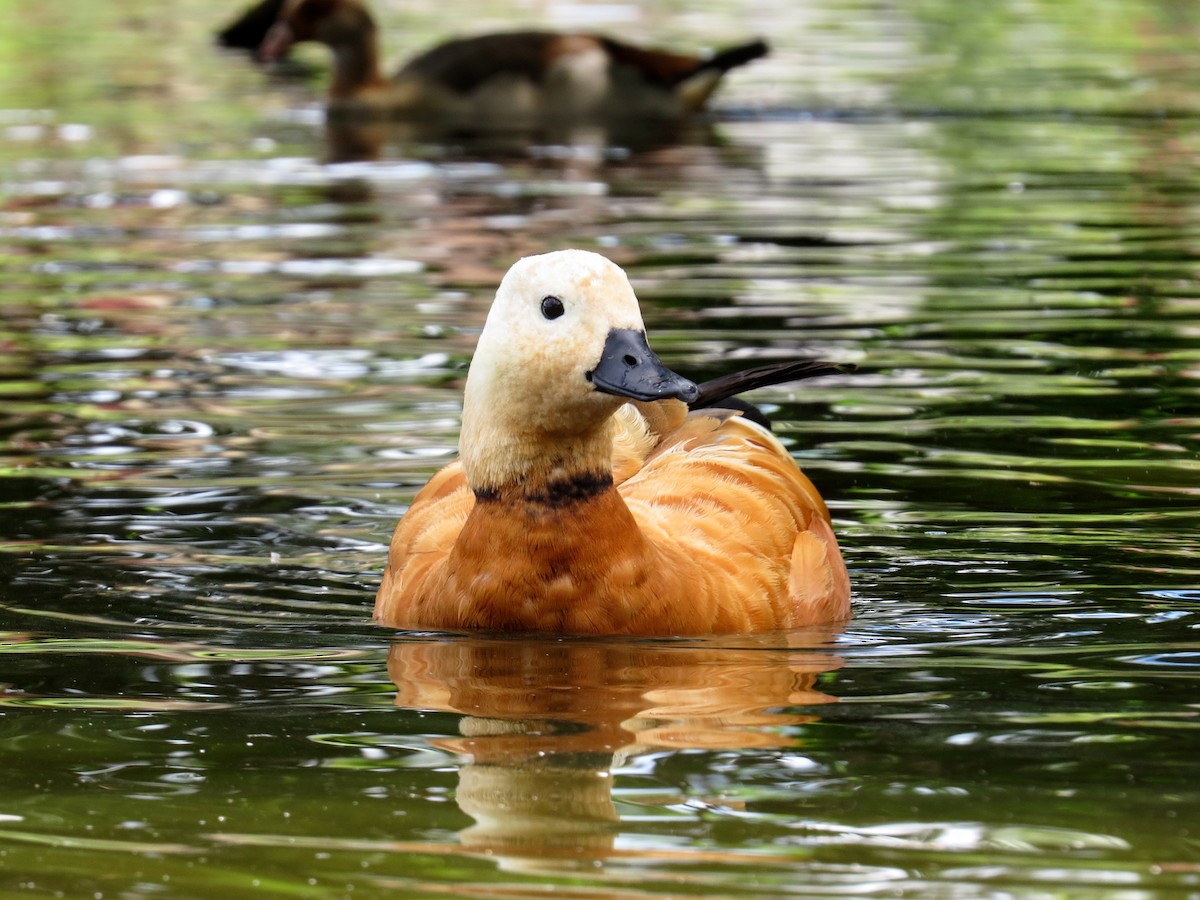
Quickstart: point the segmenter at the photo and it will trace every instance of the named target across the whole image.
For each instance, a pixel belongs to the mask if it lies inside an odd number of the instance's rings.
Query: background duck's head
[[[462,448],[464,462],[484,467],[483,457],[524,456],[552,453],[576,443],[595,441],[597,454],[610,452],[606,427],[609,418],[625,400],[695,399],[697,386],[664,367],[648,345],[637,299],[624,272],[607,258],[586,251],[565,250],[524,258],[512,267],[501,282],[470,368],[465,397]]]
[[[260,48],[259,56],[268,60],[277,59],[295,43],[312,40],[326,45],[335,50],[356,47],[375,33],[375,24],[368,10],[355,0],[288,0],[280,11],[279,18],[269,31]]]

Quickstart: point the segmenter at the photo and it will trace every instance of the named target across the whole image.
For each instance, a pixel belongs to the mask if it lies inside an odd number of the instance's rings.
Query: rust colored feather
[[[616,64],[628,66],[638,71],[647,80],[667,88],[672,88],[702,71],[711,71],[722,74],[735,67],[746,64],[766,55],[770,50],[764,41],[758,40],[722,51],[711,57],[675,53],[655,48],[645,48],[632,45],[610,38],[598,38],[610,57]]]
[[[374,613],[379,622],[392,626],[461,630],[472,629],[586,634],[687,635],[753,632],[841,621],[849,616],[850,581],[821,495],[770,431],[727,408],[688,410],[681,398],[725,402],[733,389],[835,370],[825,362],[776,365],[714,380],[699,387],[666,369],[646,344],[636,300],[623,271],[595,253],[561,251],[519,261],[503,279],[468,373],[459,459],[434,476],[396,527]],[[556,314],[543,316],[544,297],[556,299]]]
[[[717,410],[686,414],[676,428],[653,444],[635,472],[599,495],[557,508],[512,496],[478,504],[457,461],[442,469],[417,496],[393,536],[389,563],[377,597],[376,618],[385,624],[453,629],[525,630],[585,634],[692,634],[750,632],[836,621],[849,617],[849,581],[823,499],[780,444],[769,434],[735,414]],[[637,465],[633,452],[615,461]]]

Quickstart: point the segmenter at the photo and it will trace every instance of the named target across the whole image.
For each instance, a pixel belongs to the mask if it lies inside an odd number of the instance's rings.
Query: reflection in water
[[[397,159],[414,156],[440,158],[461,156],[469,159],[522,161],[540,156],[562,159],[602,161],[612,157],[678,146],[715,144],[719,138],[712,121],[702,117],[653,123],[640,120],[608,122],[552,122],[526,128],[480,131],[448,126],[432,121],[411,121],[391,119],[327,119],[324,124],[327,162],[334,163]]]
[[[507,857],[509,864],[526,870],[532,862],[554,858],[568,865],[611,853],[621,825],[612,798],[612,768],[649,752],[783,747],[794,741],[778,728],[814,722],[814,715],[792,709],[836,702],[814,686],[819,675],[840,667],[840,659],[820,648],[832,641],[833,629],[816,628],[748,641],[732,648],[713,641],[599,641],[508,638],[400,639],[389,648],[388,672],[397,689],[397,706],[462,714],[459,738],[435,738],[431,743],[469,758],[461,768],[456,796],[459,807],[476,821],[458,835],[464,848]]]

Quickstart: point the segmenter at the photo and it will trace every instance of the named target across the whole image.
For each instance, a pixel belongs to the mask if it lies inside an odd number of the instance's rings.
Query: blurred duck
[[[767,54],[767,45],[760,40],[723,51],[708,58],[637,47],[602,36],[530,31],[491,34],[446,42],[413,58],[389,81],[380,71],[376,24],[360,0],[287,0],[259,49],[261,58],[278,59],[296,42],[313,41],[329,46],[334,60],[328,110],[334,116],[393,115],[403,117],[431,117],[467,127],[513,129],[555,119],[597,120],[679,118],[702,109],[727,71]]]
[[[259,0],[261,1],[247,8],[235,19],[223,27],[217,34],[217,42],[222,46],[234,49],[257,51],[270,28],[279,17],[287,0]]]
[[[723,406],[733,392],[850,368],[815,362],[774,365],[696,385],[664,367],[648,345],[637,299],[623,270],[602,256],[574,249],[520,259],[503,278],[481,334],[466,382],[459,459],[445,467],[420,491],[396,529],[375,607],[376,621],[393,627],[534,631],[577,634],[690,635],[753,632],[835,622],[849,618],[849,581],[824,502],[770,430]]]

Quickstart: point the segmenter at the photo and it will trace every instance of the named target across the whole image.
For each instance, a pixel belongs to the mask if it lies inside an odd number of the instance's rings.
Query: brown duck
[[[437,118],[450,124],[489,128],[520,128],[552,120],[672,119],[700,111],[728,71],[767,54],[767,44],[758,40],[706,57],[640,47],[597,34],[518,31],[451,40],[412,58],[390,80],[381,73],[375,20],[360,0],[288,0],[262,43],[259,54],[266,59],[278,58],[297,42],[312,41],[328,45],[333,55],[333,72],[329,95],[330,114]]]

